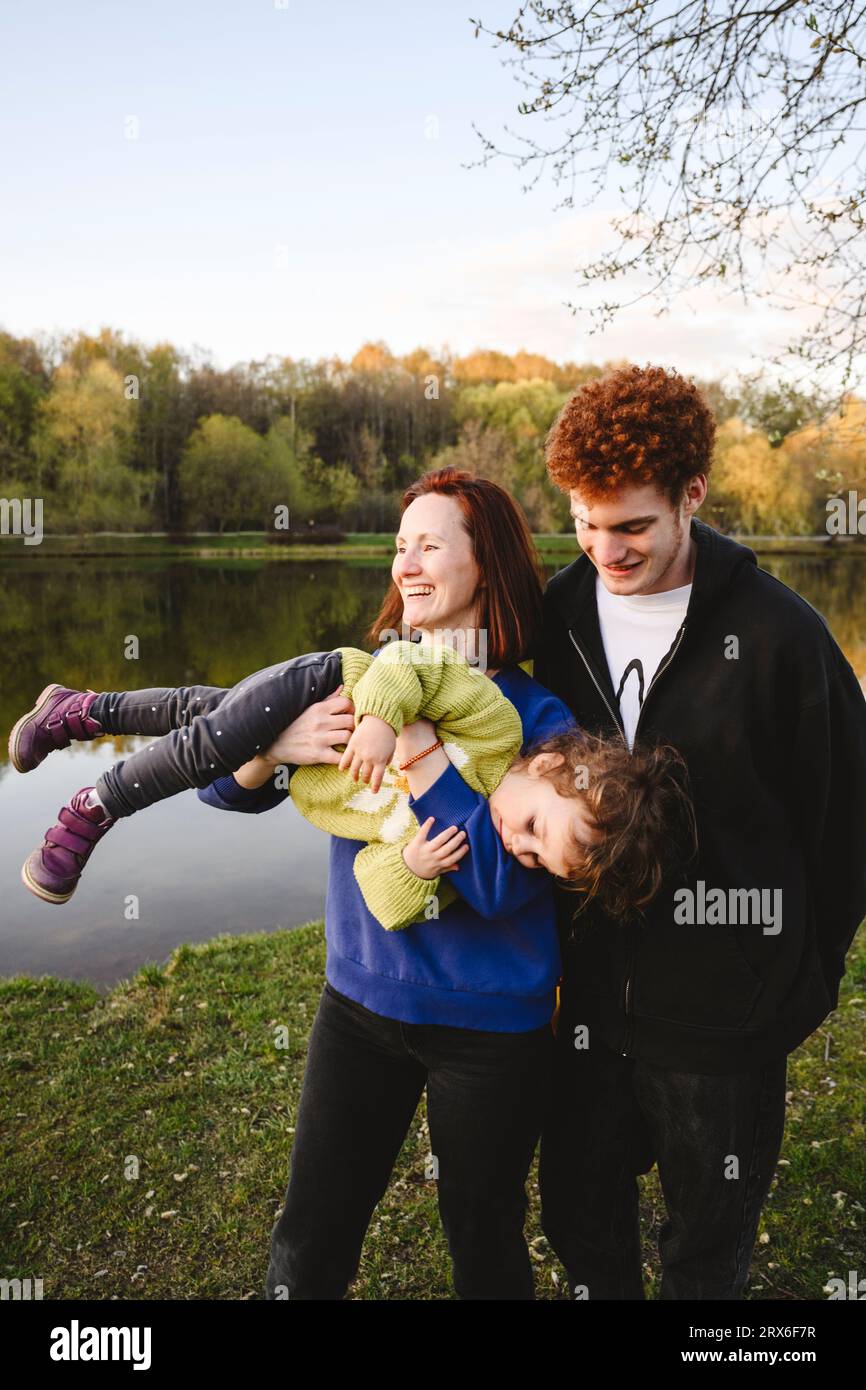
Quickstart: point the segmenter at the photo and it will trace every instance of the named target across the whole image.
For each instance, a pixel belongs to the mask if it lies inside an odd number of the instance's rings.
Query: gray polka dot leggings
[[[201,788],[238,769],[272,744],[279,734],[311,704],[330,696],[342,681],[342,663],[338,652],[319,652],[298,656],[258,671],[230,688],[196,686],[99,693],[89,712],[107,734],[154,735],[154,743],[116,764],[98,778],[95,791],[111,817],[124,817],[186,789]]]

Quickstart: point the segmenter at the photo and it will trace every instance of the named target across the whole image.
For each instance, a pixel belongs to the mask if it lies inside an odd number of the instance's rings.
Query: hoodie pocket
[[[744,955],[736,938],[735,928],[704,925],[653,924],[645,929],[634,972],[633,1012],[637,1016],[697,1027],[738,1030],[750,1020],[764,983]]]

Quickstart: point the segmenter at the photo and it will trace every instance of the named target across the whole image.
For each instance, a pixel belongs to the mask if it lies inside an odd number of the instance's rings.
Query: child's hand
[[[402,851],[404,861],[409,869],[420,878],[435,879],[445,872],[452,871],[469,848],[464,831],[452,826],[428,841],[427,835],[434,822],[432,815],[419,828],[418,832]]]
[[[348,770],[356,782],[360,773],[362,780],[369,782],[371,791],[375,792],[379,790],[386,770],[393,757],[396,744],[396,734],[388,723],[374,715],[366,714],[353,732],[339,761],[339,770]]]

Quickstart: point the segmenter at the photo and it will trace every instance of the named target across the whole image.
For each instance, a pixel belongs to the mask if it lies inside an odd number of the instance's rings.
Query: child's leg
[[[52,682],[43,689],[31,709],[17,720],[9,736],[8,745],[10,761],[19,773],[33,772],[53,751],[68,747],[72,742],[90,740],[109,734],[129,733],[164,734],[180,724],[187,706],[195,713],[213,708],[229,692],[224,689],[201,686],[178,689],[147,689],[119,694],[77,690]]]
[[[89,715],[98,721],[104,733],[109,735],[136,734],[160,736],[186,726],[195,715],[210,713],[231,691],[231,687],[224,688],[198,685],[188,687],[172,688],[149,688],[120,692],[100,692],[90,706]]]
[[[182,691],[162,691],[167,701],[151,700],[149,709],[143,708],[141,691],[131,693],[122,715],[136,723],[140,731],[148,718],[163,729],[168,722],[169,732],[148,748],[115,765],[97,779],[97,797],[111,817],[124,817],[188,788],[200,788],[237,769],[265,748],[312,703],[328,697],[342,681],[342,664],[337,651],[306,654],[256,672],[233,687],[205,713],[193,712],[200,706],[177,700]],[[108,717],[115,721],[122,710],[118,707],[112,712],[109,705]]]

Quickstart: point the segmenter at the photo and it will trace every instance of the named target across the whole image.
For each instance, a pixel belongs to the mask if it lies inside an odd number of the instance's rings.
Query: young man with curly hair
[[[787,1055],[816,1029],[836,1005],[848,947],[866,910],[866,702],[855,676],[817,610],[758,566],[753,552],[697,520],[711,467],[716,422],[700,390],[674,372],[627,365],[581,387],[566,403],[547,437],[548,474],[569,499],[582,554],[550,581],[534,676],[569,705],[580,725],[597,733],[619,732],[630,748],[668,741],[686,757],[695,807],[698,851],[681,878],[664,887],[641,920],[614,920],[591,907],[572,922],[573,899],[560,899],[564,972],[557,1028],[556,1099],[542,1139],[540,1170],[544,1231],[567,1269],[574,1298],[643,1299],[637,1175],[657,1164],[667,1212],[659,1239],[664,1299],[738,1299],[744,1290],[762,1208],[779,1155],[784,1125]]]

